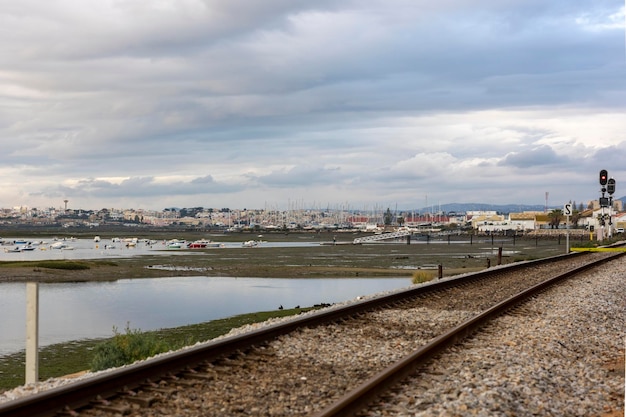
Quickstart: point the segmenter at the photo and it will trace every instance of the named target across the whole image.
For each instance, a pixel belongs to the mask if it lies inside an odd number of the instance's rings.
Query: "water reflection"
[[[85,338],[110,337],[114,326],[123,331],[128,322],[133,329],[150,330],[203,322],[250,312],[276,310],[281,304],[286,308],[303,307],[321,303],[334,303],[352,299],[356,297],[410,286],[410,278],[301,279],[241,278],[219,277],[176,277],[177,278],[130,279],[111,282],[65,283],[40,284],[40,346]],[[0,306],[3,316],[0,320],[0,355],[23,349],[25,345],[25,330],[26,292],[24,283],[1,283],[0,288]]]

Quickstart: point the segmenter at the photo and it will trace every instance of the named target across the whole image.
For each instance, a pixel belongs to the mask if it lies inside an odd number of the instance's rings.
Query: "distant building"
[[[533,212],[511,213],[509,215],[509,221],[512,227],[511,228],[515,230],[522,231],[535,230],[536,226],[536,216],[541,212],[531,211]]]
[[[468,211],[466,215],[467,221],[471,223],[473,229],[483,232],[493,232],[506,229],[505,218],[503,215],[498,215],[496,211]]]

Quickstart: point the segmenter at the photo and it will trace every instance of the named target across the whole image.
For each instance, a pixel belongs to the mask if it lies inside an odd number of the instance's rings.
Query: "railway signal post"
[[[572,211],[573,209],[571,201],[570,203],[566,203],[564,206],[563,213],[565,214],[566,218],[566,253],[567,255],[570,251],[569,236],[569,229],[570,215],[572,215]]]
[[[601,186],[601,196],[599,199],[599,204],[601,209],[600,222],[597,236],[597,240],[601,242],[604,238],[605,214],[605,208],[609,206],[609,198],[606,197],[605,194],[607,190],[608,178],[608,172],[605,168],[599,171],[599,182]]]

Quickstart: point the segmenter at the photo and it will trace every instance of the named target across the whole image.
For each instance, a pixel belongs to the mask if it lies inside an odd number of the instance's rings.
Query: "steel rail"
[[[350,417],[354,416],[372,402],[407,377],[414,374],[419,367],[423,365],[435,355],[441,352],[450,346],[466,338],[488,322],[514,307],[561,281],[586,271],[601,264],[625,255],[626,253],[620,253],[611,257],[598,260],[570,270],[535,285],[497,304],[435,338],[425,345],[373,376],[329,406],[320,412],[315,414],[314,417]]]
[[[312,326],[333,322],[389,304],[432,292],[456,286],[468,282],[487,278],[491,276],[532,266],[566,259],[570,257],[586,256],[586,253],[572,253],[531,261],[525,261],[431,282],[418,287],[392,293],[353,303],[345,306],[309,314],[289,321],[268,326],[238,336],[234,336],[158,357],[36,394],[11,401],[0,405],[0,417],[47,417],[56,415],[65,410],[74,410],[85,406],[97,398],[110,398],[126,390],[137,388],[149,381],[180,372],[195,364],[213,360],[220,357],[261,344],[303,327]]]

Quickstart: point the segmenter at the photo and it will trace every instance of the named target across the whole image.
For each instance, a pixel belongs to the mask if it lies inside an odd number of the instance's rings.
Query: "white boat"
[[[168,241],[166,244],[167,248],[172,249],[182,249],[185,245],[185,241],[183,241],[176,239],[175,239]]]
[[[11,248],[5,248],[4,251],[8,253],[16,253],[28,251],[33,251],[37,248],[36,247],[29,244],[19,244]]]
[[[50,248],[53,249],[63,249],[67,247],[68,246],[65,242],[61,241],[58,241],[50,245]]]

